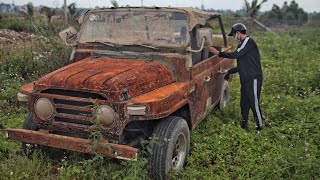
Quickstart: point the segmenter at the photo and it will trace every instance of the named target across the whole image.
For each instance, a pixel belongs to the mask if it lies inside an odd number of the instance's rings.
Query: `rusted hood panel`
[[[162,64],[154,62],[146,62],[142,60],[110,59],[112,58],[100,58],[94,59],[88,58],[69,65],[53,72],[39,79],[35,84],[34,89],[39,92],[46,89],[60,89],[81,91],[98,93],[104,96],[109,100],[116,101],[120,101],[124,99],[123,94],[126,90],[130,97],[135,97],[158,88],[174,82],[174,75],[168,67]]]

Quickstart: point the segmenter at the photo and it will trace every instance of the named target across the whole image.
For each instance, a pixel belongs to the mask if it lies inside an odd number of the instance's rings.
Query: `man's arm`
[[[249,37],[247,37],[242,44],[237,50],[238,51],[232,52],[222,52],[216,51],[218,50],[213,47],[209,47],[209,50],[214,53],[212,54],[219,55],[219,57],[221,57],[233,59],[238,59],[236,58],[240,57],[245,54],[251,49],[250,44],[252,43],[248,43],[249,39]]]
[[[238,67],[235,67],[233,68],[229,70],[228,69],[228,74],[234,74],[239,72]]]
[[[224,79],[228,81],[230,79],[230,75],[233,74],[237,73],[238,71],[239,73],[238,67],[235,67],[229,70],[228,70],[227,74],[224,76]]]

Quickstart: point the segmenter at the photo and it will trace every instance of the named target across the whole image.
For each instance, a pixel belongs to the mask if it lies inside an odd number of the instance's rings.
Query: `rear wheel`
[[[189,153],[190,147],[190,133],[189,128],[187,122],[183,118],[179,117],[170,116],[159,123],[156,127],[153,133],[153,137],[155,138],[155,142],[152,147],[152,151],[149,157],[149,167],[151,175],[156,179],[165,179],[171,169],[178,170],[182,168],[186,162],[187,157]]]

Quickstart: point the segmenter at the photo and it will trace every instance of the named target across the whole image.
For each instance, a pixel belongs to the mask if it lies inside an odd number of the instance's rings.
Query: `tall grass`
[[[61,24],[49,25],[40,21],[36,22],[27,22],[23,25],[20,21],[21,26],[25,26],[25,31],[36,33],[36,39],[31,39],[24,41],[17,40],[15,44],[3,45],[0,46],[0,82],[1,80],[0,89],[0,106],[2,112],[8,110],[11,112],[17,106],[16,95],[18,89],[22,84],[31,82],[45,74],[61,67],[69,63],[68,61],[71,53],[71,48],[64,45],[57,35],[58,32],[64,28]]]

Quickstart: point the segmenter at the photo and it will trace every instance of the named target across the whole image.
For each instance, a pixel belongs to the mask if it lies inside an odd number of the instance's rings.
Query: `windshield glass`
[[[130,45],[137,44],[164,45],[170,44],[177,45],[186,43],[187,31],[187,18],[184,13],[174,12],[136,12],[129,11],[125,12],[93,12],[87,15],[80,34],[80,43],[100,41],[98,42],[108,42],[118,44]]]

